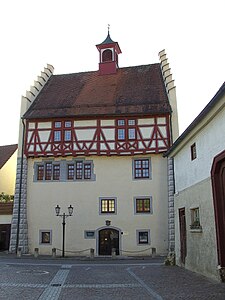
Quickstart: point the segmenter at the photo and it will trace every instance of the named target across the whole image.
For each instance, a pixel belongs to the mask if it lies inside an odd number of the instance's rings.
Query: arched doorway
[[[220,276],[221,274],[221,278],[225,283],[225,151],[222,152],[214,158],[214,159],[211,171],[212,180],[213,196],[214,207],[215,217],[216,231],[217,243],[218,263],[221,268]]]
[[[115,229],[111,228],[105,228],[98,231],[98,244],[99,242],[98,249],[99,255],[112,255],[112,249],[114,248],[116,252],[116,255],[119,255],[119,231]]]

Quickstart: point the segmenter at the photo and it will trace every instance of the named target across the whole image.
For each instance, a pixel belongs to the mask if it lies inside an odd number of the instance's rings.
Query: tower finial
[[[108,33],[109,35],[110,25],[110,24],[108,24]]]

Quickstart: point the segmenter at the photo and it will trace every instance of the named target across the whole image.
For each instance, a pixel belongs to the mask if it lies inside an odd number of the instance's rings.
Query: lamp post
[[[62,251],[62,257],[65,257],[65,229],[66,221],[65,221],[67,217],[72,216],[73,212],[73,206],[70,205],[68,208],[68,214],[65,213],[61,214],[60,213],[60,209],[61,209],[59,205],[58,204],[55,208],[56,216],[62,217],[63,233]]]

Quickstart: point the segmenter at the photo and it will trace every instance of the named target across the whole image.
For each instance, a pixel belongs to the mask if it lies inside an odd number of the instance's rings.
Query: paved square
[[[111,299],[115,300],[124,299],[150,299],[159,300],[166,299],[170,300],[175,299],[206,299],[225,300],[225,284],[211,280],[199,275],[178,267],[165,266],[162,260],[155,259],[141,260],[116,260],[94,261],[81,261],[73,259],[63,260],[58,259],[54,260],[28,259],[12,259],[0,258],[0,299],[11,300],[26,299],[33,300],[82,299]]]

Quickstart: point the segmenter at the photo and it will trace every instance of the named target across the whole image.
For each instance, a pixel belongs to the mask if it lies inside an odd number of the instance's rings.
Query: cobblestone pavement
[[[214,281],[197,274],[178,267],[165,266],[162,259],[130,260],[81,261],[73,259],[58,260],[44,259],[8,259],[0,257],[0,299],[10,300],[35,299],[43,300],[80,299],[111,299],[115,300],[124,299],[153,299],[157,300],[168,299],[198,299],[196,300],[206,299],[225,300],[225,284]]]

